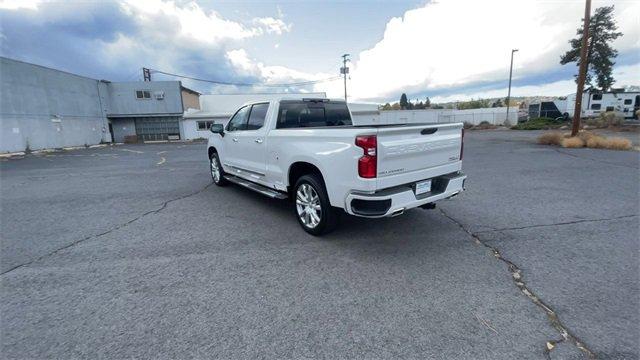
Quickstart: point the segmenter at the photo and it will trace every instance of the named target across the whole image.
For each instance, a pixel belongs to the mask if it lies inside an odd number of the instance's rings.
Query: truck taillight
[[[365,178],[376,178],[377,174],[377,137],[374,135],[367,136],[357,136],[355,142],[356,146],[361,147],[364,153],[362,157],[359,158],[358,163],[358,173],[360,177]]]
[[[461,135],[461,142],[460,155],[459,159],[462,160],[463,156],[464,146],[464,132],[465,134],[464,128],[462,128]]]

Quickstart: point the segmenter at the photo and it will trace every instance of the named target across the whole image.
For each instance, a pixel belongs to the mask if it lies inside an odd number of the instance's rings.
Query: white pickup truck
[[[400,215],[409,208],[435,208],[435,201],[452,197],[463,191],[466,177],[461,171],[463,151],[463,127],[461,123],[443,124],[377,125],[353,126],[349,109],[344,101],[324,99],[289,98],[244,104],[225,124],[212,124],[208,146],[208,155],[212,179],[219,187],[231,182],[248,188],[273,198],[295,199],[295,214],[303,229],[312,235],[321,235],[334,228],[342,210],[351,215],[374,218]]]

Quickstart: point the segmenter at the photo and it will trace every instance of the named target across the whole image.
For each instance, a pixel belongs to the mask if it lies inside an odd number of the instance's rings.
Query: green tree
[[[424,107],[426,108],[430,108],[431,106],[431,102],[429,98],[430,97],[426,97],[426,102],[425,100]]]
[[[587,60],[587,73],[585,82],[593,89],[593,80],[595,76],[595,85],[603,91],[607,91],[612,86],[615,81],[612,75],[612,70],[615,63],[613,60],[617,57],[618,52],[611,47],[611,43],[624,34],[617,32],[618,27],[613,17],[614,5],[597,8],[590,20],[589,29]],[[571,49],[561,56],[560,65],[576,62],[579,67],[581,60],[580,61],[581,43],[584,29],[582,25],[577,31],[577,37],[569,41]]]
[[[391,105],[387,102],[387,103],[383,105],[385,106],[382,106],[382,110],[390,110],[392,109]]]
[[[459,102],[457,105],[457,109],[462,110],[470,109],[487,108],[491,107],[492,103],[488,100],[478,99],[479,100],[475,100],[471,99],[473,100],[463,102]]]
[[[405,93],[402,93],[399,104],[401,108],[403,110],[408,108],[408,104],[407,97]]]

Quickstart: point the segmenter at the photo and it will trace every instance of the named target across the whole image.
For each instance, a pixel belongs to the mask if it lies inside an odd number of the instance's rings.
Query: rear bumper
[[[414,184],[412,183],[383,190],[370,194],[355,192],[349,193],[346,199],[345,210],[348,214],[365,217],[375,218],[398,215],[406,210],[447,198],[452,197],[463,191],[466,175],[461,172],[457,172],[433,178],[432,186],[432,190],[424,194],[416,195],[413,188]]]

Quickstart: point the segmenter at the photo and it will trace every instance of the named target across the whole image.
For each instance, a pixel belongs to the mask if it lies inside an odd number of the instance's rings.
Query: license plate
[[[415,186],[415,194],[418,195],[432,191],[431,190],[431,188],[432,180],[424,180],[426,181],[417,182]]]

